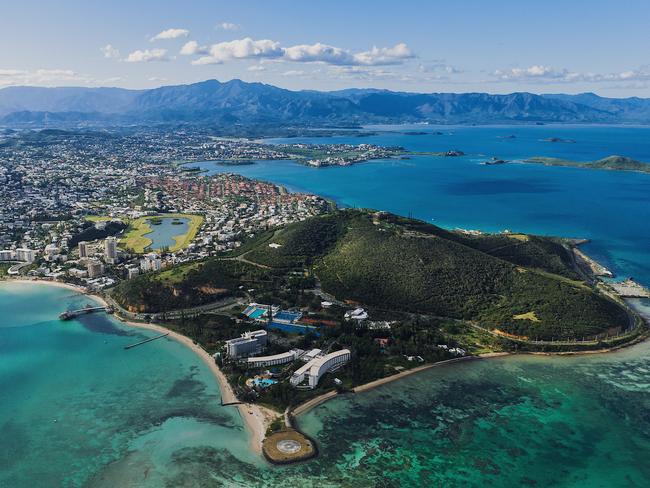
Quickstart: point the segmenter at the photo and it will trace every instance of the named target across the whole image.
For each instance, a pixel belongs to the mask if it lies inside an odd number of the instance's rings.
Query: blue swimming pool
[[[256,309],[255,309],[247,315],[252,319],[258,319],[262,317],[266,312],[266,310],[258,308]]]
[[[253,383],[257,386],[264,388],[266,388],[278,382],[277,381],[277,380],[270,379],[266,379],[254,378]]]
[[[313,333],[317,336],[320,336],[320,334],[317,327],[303,325],[289,324],[277,322],[273,321],[266,327],[272,329],[281,330],[288,333],[301,334]]]

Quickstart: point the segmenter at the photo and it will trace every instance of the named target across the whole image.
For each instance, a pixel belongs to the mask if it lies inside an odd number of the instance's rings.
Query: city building
[[[131,266],[126,268],[127,272],[127,279],[131,279],[139,275],[139,272],[141,270],[137,267]]]
[[[316,388],[321,377],[327,372],[336,370],[345,364],[350,358],[351,352],[347,349],[343,349],[326,355],[317,357],[311,360],[294,372],[290,379],[291,385],[295,387],[302,387],[310,389]]]
[[[101,276],[104,272],[104,265],[100,261],[96,260],[88,260],[87,267],[88,277],[92,279]]]
[[[114,237],[107,237],[104,242],[104,258],[107,263],[111,264],[115,264],[118,262],[117,245],[117,239]]]
[[[88,247],[88,243],[85,241],[80,241],[78,244],[79,257],[82,258],[88,258],[88,251],[89,251]]]
[[[261,353],[267,343],[267,332],[264,330],[256,330],[258,331],[246,332],[240,337],[226,341],[226,351],[229,357],[235,359],[249,356],[253,356]]]
[[[162,261],[159,255],[155,253],[149,253],[143,257],[140,261],[140,268],[143,272],[154,271],[159,271],[162,267]]]

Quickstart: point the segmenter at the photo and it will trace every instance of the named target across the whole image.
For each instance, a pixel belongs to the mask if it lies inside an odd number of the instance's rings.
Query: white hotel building
[[[339,351],[333,352],[321,357],[317,357],[311,360],[294,372],[290,380],[292,386],[297,387],[306,380],[308,389],[315,389],[320,379],[325,373],[337,369],[347,362],[350,358],[351,352],[347,348]]]
[[[254,368],[269,367],[293,362],[298,357],[298,351],[294,350],[270,356],[264,356],[248,357],[246,360],[246,366],[250,368]]]

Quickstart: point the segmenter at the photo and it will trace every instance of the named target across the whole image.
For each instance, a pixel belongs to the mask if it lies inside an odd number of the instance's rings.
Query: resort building
[[[118,260],[117,247],[117,239],[114,237],[108,237],[104,243],[104,257],[106,262],[110,264],[116,264]]]
[[[312,389],[316,388],[321,377],[327,372],[336,370],[345,364],[350,358],[351,352],[347,349],[343,349],[323,356],[317,357],[311,360],[294,372],[290,380],[292,386],[301,388],[302,387]]]
[[[34,262],[36,254],[34,250],[26,248],[18,248],[15,252],[15,260],[30,263]]]
[[[226,351],[228,356],[234,359],[257,355],[261,353],[267,343],[267,332],[264,330],[258,330],[256,331],[243,333],[241,337],[226,341]]]
[[[368,313],[362,308],[357,308],[353,310],[351,310],[346,312],[344,316],[345,320],[364,320],[368,318]]]
[[[247,367],[252,368],[257,368],[274,366],[293,362],[298,356],[298,350],[291,350],[291,351],[269,356],[260,356],[247,358],[246,363]]]

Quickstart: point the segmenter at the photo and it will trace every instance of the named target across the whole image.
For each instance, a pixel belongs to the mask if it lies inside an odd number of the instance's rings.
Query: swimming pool
[[[249,312],[248,316],[252,319],[258,319],[262,317],[267,311],[264,309],[257,308],[250,312]]]
[[[253,381],[254,385],[259,387],[266,388],[278,382],[276,381],[278,380],[269,379],[263,378],[265,379],[255,378]]]

